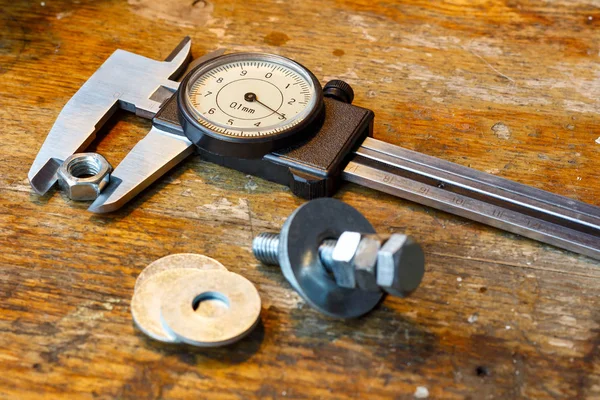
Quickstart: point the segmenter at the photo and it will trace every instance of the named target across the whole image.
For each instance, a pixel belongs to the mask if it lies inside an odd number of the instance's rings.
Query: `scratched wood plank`
[[[291,289],[277,269],[258,264],[250,254],[251,237],[263,230],[275,231],[302,201],[280,186],[204,162],[194,155],[122,210],[109,215],[93,215],[55,190],[42,197],[33,194],[25,178],[33,158],[64,103],[117,47],[156,59],[164,58],[183,35],[191,35],[195,55],[223,46],[231,51],[268,51],[294,58],[310,68],[323,83],[332,78],[345,79],[355,87],[356,104],[376,111],[376,138],[588,202],[599,206],[600,33],[600,5],[594,0],[566,0],[542,3],[522,1],[269,1],[60,1],[0,2],[0,138],[0,398],[233,398],[412,398],[417,395],[433,398],[600,398],[600,316],[597,309],[600,271],[598,262],[348,183],[336,196],[361,210],[381,232],[402,231],[417,237],[427,252],[427,273],[420,289],[408,299],[387,298],[377,310],[357,321],[335,321],[312,311]],[[129,307],[136,275],[152,260],[176,252],[196,252],[212,256],[256,284],[263,300],[262,324],[246,340],[224,349],[199,349],[158,344],[145,337],[132,324]],[[148,130],[150,123],[122,112],[92,147],[116,165]]]

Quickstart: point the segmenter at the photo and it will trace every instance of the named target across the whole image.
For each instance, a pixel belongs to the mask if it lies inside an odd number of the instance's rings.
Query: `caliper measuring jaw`
[[[191,59],[191,39],[187,36],[164,61],[157,61],[123,50],[116,50],[70,99],[61,111],[33,163],[28,175],[32,187],[40,195],[44,194],[57,182],[57,171],[65,159],[75,153],[84,151],[95,138],[97,133],[116,110],[122,108],[144,118],[152,119],[164,101],[172,96],[180,85],[176,80],[184,73]],[[193,145],[186,137],[153,127],[146,137],[139,142],[113,172],[110,183],[103,193],[90,207],[90,211],[101,212],[112,211],[134,196],[188,155],[193,152]],[[136,177],[127,176],[135,170]]]

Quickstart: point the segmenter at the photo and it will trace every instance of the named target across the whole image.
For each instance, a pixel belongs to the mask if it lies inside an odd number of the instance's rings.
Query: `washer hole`
[[[192,307],[197,314],[206,317],[217,317],[226,313],[229,308],[230,303],[227,297],[221,293],[215,292],[205,292],[196,296],[192,302]]]
[[[68,172],[74,177],[79,178],[89,178],[97,175],[101,170],[102,166],[99,160],[95,158],[89,156],[85,156],[80,158],[76,158],[70,161],[67,167]]]

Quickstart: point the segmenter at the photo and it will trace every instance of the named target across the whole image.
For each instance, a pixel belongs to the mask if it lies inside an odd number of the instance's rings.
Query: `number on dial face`
[[[224,135],[239,137],[260,137],[279,133],[296,125],[304,119],[315,103],[315,90],[313,82],[302,72],[272,61],[250,60],[230,62],[220,65],[206,71],[189,84],[188,95],[189,104],[193,107],[198,121],[204,127]]]

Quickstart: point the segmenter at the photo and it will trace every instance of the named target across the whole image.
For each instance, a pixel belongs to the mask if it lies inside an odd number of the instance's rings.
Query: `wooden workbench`
[[[230,51],[267,51],[291,57],[310,68],[323,83],[330,78],[346,79],[356,90],[355,104],[374,109],[376,138],[600,206],[599,162],[600,150],[600,9],[597,0],[572,0],[550,2],[504,1],[273,1],[238,2],[226,0],[1,1],[0,27],[0,398],[79,398],[184,399],[195,398],[474,398],[600,398],[600,314],[599,310],[600,266],[599,262],[351,184],[345,184],[336,197],[360,209],[381,232],[403,231],[416,237],[426,250],[427,270],[422,286],[408,299],[387,298],[373,313],[354,321],[337,321],[319,314],[302,301],[277,269],[257,263],[249,250],[253,236],[262,231],[277,231],[288,215],[303,202],[281,186],[204,162],[194,155],[121,210],[110,215],[93,215],[55,189],[41,197],[33,193],[25,176],[61,107],[117,47],[155,59],[164,59],[185,34],[191,36],[195,56],[223,46]],[[133,325],[129,307],[136,275],[150,262],[167,254],[192,251],[213,257],[256,284],[263,300],[262,323],[246,340],[222,349],[203,349],[164,345],[150,340]],[[150,127],[150,122],[122,112],[105,135],[91,146],[116,165]]]

